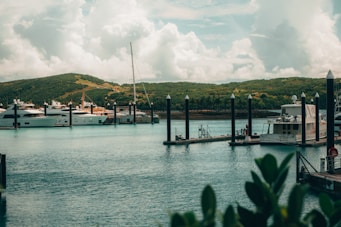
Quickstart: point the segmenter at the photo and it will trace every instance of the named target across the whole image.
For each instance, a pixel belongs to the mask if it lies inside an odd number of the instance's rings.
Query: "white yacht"
[[[281,106],[281,115],[277,118],[268,122],[269,126],[268,133],[260,135],[260,144],[297,144],[302,142],[302,117],[301,110],[302,106],[300,101],[297,101],[297,97],[295,95],[292,98],[294,103],[290,104],[286,104]],[[311,104],[305,104],[306,120],[306,141],[315,140],[316,136],[316,132],[315,105]],[[325,138],[327,135],[327,123],[320,114],[319,119],[319,138]],[[272,127],[272,133],[271,130],[271,125]]]
[[[72,124],[73,126],[88,125],[103,125],[108,116],[104,115],[100,115],[92,114],[85,110],[83,110],[79,108],[72,108],[71,111],[72,113],[71,118]],[[56,126],[69,126],[70,124],[70,111],[69,107],[59,102],[53,100],[51,104],[47,107],[46,111],[46,115],[48,116],[52,116],[55,118],[55,122]]]
[[[16,113],[17,125],[18,128],[31,127],[53,127],[55,124],[55,118],[44,116],[44,112],[34,108],[34,103],[25,103],[19,99],[15,99],[12,104],[8,106],[7,110],[2,109],[0,112],[0,127],[3,128],[15,127],[15,105],[17,109]]]

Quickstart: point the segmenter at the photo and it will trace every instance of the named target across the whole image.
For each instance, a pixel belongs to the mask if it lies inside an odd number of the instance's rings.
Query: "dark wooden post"
[[[69,105],[69,126],[72,126],[72,103],[70,100]]]
[[[252,136],[252,98],[251,93],[248,97],[248,136],[252,137],[250,136]]]
[[[117,118],[117,104],[115,101],[113,105],[115,106],[113,106],[114,112],[114,124],[116,124]]]
[[[4,154],[0,154],[0,179],[1,177],[0,182],[0,186],[1,184],[4,189],[6,188],[6,155]],[[1,191],[0,193],[1,195]]]
[[[44,102],[44,116],[47,116],[47,111],[48,103],[46,102]]]
[[[154,124],[154,106],[152,101],[150,106],[151,108],[151,124]]]
[[[233,93],[232,94],[230,100],[231,98],[231,142],[234,143],[235,141],[235,97]]]
[[[320,125],[319,110],[319,95],[320,94],[316,93],[315,98],[315,116],[316,132],[315,137],[316,141],[319,141],[320,126],[319,123]]]
[[[305,109],[306,105],[306,97],[304,93],[305,92],[302,92],[301,97],[301,110],[302,126],[302,130],[301,134],[302,138],[302,144],[304,145],[306,142],[306,107]]]
[[[331,150],[334,149],[334,77],[330,69],[327,75],[327,172],[332,173],[334,173],[334,157],[331,156]]]
[[[186,95],[185,100],[185,116],[186,120],[184,121],[186,121],[185,126],[186,124],[186,140],[190,139],[189,138],[189,97],[190,96]]]
[[[15,100],[14,105],[14,128],[18,128],[18,123],[17,108],[17,104]]]
[[[93,103],[91,101],[90,108],[90,113],[93,114]]]
[[[136,104],[137,103],[133,102],[133,123],[136,124]]]
[[[166,99],[167,101],[167,141],[170,142],[171,140],[171,99],[170,95],[167,95]]]

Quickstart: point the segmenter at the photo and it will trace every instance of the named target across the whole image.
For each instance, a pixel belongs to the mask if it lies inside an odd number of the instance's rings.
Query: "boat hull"
[[[43,117],[39,118],[18,118],[17,121],[17,127],[21,128],[40,127],[51,127],[55,126],[55,119],[46,117]],[[14,127],[14,119],[0,119],[0,127]]]

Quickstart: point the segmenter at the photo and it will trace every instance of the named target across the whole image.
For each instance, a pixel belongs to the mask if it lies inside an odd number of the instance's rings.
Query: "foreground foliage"
[[[289,169],[288,164],[294,154],[289,154],[278,166],[276,158],[272,154],[268,154],[263,157],[255,160],[256,164],[260,171],[261,177],[255,172],[251,170],[252,181],[245,182],[245,190],[248,197],[254,205],[255,209],[251,210],[237,203],[236,207],[229,205],[223,214],[216,209],[217,203],[215,193],[212,187],[208,185],[204,189],[201,196],[202,220],[198,220],[193,211],[182,214],[178,213],[171,214],[171,227],[214,227],[218,218],[223,227],[276,226],[312,226],[316,227],[327,226],[341,226],[341,200],[335,202],[326,194],[319,195],[319,203],[320,209],[313,209],[302,217],[302,212],[304,201],[304,197],[308,189],[308,185],[294,185],[289,195],[287,205],[280,205],[279,200],[284,188]]]

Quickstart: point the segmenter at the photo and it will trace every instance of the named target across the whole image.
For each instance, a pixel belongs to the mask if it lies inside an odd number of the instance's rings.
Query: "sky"
[[[341,0],[335,0],[171,0],[28,0],[22,1],[0,0],[0,82],[42,77],[72,72],[91,75],[110,82],[121,83],[132,83],[133,75],[130,43],[132,44],[135,78],[136,82],[169,82],[182,81],[206,83],[226,83],[257,79],[267,79],[297,76],[315,78],[325,78],[329,69],[333,72],[335,78],[341,77]]]

